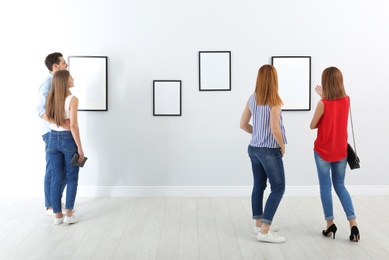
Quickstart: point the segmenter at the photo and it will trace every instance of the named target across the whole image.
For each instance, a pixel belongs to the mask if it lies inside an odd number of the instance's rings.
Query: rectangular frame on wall
[[[199,51],[199,91],[231,91],[231,51]]]
[[[182,101],[181,80],[153,80],[153,116],[181,116],[182,111]]]
[[[108,111],[108,56],[68,56],[69,71],[74,79],[74,88],[71,89],[72,94],[76,96],[79,100],[79,111]]]
[[[311,111],[311,56],[272,56],[272,65],[277,69],[278,78],[279,94],[284,104],[281,110],[288,111]]]

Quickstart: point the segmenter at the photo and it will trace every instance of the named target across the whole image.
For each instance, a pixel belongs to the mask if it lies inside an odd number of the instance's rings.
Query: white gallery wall
[[[389,194],[389,174],[386,166],[389,142],[388,104],[389,19],[385,0],[355,1],[321,0],[272,1],[254,0],[199,0],[193,1],[171,0],[86,0],[80,1],[16,0],[0,2],[1,45],[0,50],[1,92],[0,98],[1,130],[0,196],[43,196],[43,180],[45,163],[44,146],[40,131],[40,121],[35,112],[38,87],[48,72],[43,63],[47,54],[58,51],[66,57],[75,55],[108,56],[108,112],[79,112],[80,129],[84,150],[89,159],[80,172],[79,196],[127,196],[236,195],[249,194],[252,183],[251,167],[247,152],[250,136],[239,128],[240,117],[249,96],[254,90],[258,67],[271,62],[271,56],[312,56],[311,81],[312,86],[311,111],[283,111],[288,143],[284,160],[287,190],[284,196],[298,194],[318,194],[318,183],[312,150],[316,132],[308,127],[319,98],[312,88],[320,83],[321,73],[327,66],[336,66],[343,71],[346,90],[351,98],[358,153],[361,159],[361,169],[348,172],[346,181],[354,195]],[[199,91],[198,51],[231,51],[232,65],[232,91]],[[182,80],[182,116],[170,117],[153,117],[152,80]]]

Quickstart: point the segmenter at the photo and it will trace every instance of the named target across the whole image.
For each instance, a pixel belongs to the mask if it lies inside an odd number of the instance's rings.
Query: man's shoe
[[[280,236],[273,232],[269,230],[267,235],[260,232],[258,233],[257,238],[260,242],[277,243],[282,243],[286,241],[285,237]]]
[[[72,216],[68,217],[70,216],[65,216],[64,220],[63,222],[67,224],[73,224],[78,222],[78,218],[76,218],[73,214]]]
[[[276,232],[278,231],[278,227],[275,225],[270,225],[270,229],[272,232]],[[256,226],[254,226],[253,231],[253,233],[258,234],[261,228]]]
[[[53,216],[56,214],[54,213],[52,208],[46,208],[46,215],[49,216]]]

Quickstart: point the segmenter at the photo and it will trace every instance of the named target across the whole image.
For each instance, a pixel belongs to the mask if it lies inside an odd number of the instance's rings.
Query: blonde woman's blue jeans
[[[269,148],[248,146],[248,152],[252,166],[253,178],[254,180],[252,194],[252,209],[253,219],[260,219],[264,223],[271,224],[279,205],[285,191],[285,178],[284,169],[281,152],[279,148]],[[266,202],[264,209],[263,208],[263,200],[264,192],[267,186],[267,180],[269,180],[271,191]]]
[[[61,212],[61,201],[63,189],[62,190],[63,184],[65,181],[67,186],[66,193],[66,209],[73,209],[74,207],[78,184],[79,171],[79,167],[73,166],[70,162],[75,153],[78,151],[77,146],[70,131],[57,131],[51,130],[49,138],[47,151],[50,161],[50,168],[52,172],[51,193],[51,199],[54,213],[58,213]]]
[[[314,151],[314,157],[315,159],[320,187],[320,195],[324,213],[325,220],[334,220],[332,193],[332,185],[341,203],[348,220],[354,219],[356,218],[352,202],[351,197],[344,184],[347,162],[347,157],[339,161],[335,162],[328,162],[322,159],[316,151]]]

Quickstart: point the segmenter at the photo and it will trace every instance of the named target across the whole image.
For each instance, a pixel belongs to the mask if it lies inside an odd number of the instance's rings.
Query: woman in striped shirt
[[[255,92],[250,96],[242,115],[240,124],[240,128],[252,135],[251,141],[248,148],[248,153],[251,160],[254,181],[252,193],[252,213],[256,223],[254,230],[257,235],[257,239],[264,242],[279,243],[285,242],[285,238],[276,234],[277,228],[271,225],[274,216],[285,191],[285,181],[284,168],[282,158],[285,152],[286,137],[281,112],[282,101],[278,93],[278,79],[276,69],[271,65],[263,65],[258,72]],[[263,198],[268,179],[271,186],[271,191],[263,210]],[[252,119],[252,124],[249,123]]]

